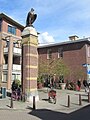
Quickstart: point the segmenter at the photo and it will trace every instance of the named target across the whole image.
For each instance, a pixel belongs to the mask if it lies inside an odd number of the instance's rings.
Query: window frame
[[[52,57],[52,51],[53,50],[49,49],[47,51],[47,59],[51,59]]]
[[[61,47],[59,48],[58,49],[58,58],[63,58],[63,48]]]
[[[16,27],[14,26],[8,25],[8,33],[10,33],[14,35],[16,35]]]
[[[87,47],[87,56],[90,57],[90,47]]]

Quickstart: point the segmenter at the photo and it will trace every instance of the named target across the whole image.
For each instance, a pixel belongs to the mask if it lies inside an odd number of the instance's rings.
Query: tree
[[[41,61],[39,64],[39,68],[38,72],[40,76],[43,74],[53,75],[56,74],[56,76],[60,77],[58,76],[62,75],[64,76],[64,77],[68,75],[70,70],[69,69],[65,63],[64,64],[63,60],[59,59],[50,59],[46,61]]]
[[[53,61],[52,64],[52,70],[51,68],[52,73],[57,75],[58,76],[63,75],[64,77],[68,75],[70,70],[69,69],[62,59],[57,59]]]
[[[47,62],[43,61],[40,61],[38,65],[38,75],[39,77],[43,75],[41,74],[47,74],[48,71]]]

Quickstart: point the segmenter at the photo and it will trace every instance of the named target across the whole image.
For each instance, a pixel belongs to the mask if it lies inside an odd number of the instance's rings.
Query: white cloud
[[[54,43],[55,42],[54,38],[50,35],[49,36],[48,32],[43,32],[45,33],[40,34],[38,38],[39,40],[39,44],[43,44]]]
[[[38,16],[36,22],[35,20],[34,27],[38,30],[36,31],[41,32],[42,34],[39,35],[39,43],[43,43],[46,44],[54,42],[60,42],[66,40],[68,40],[68,36],[70,35],[74,35],[75,34],[81,36],[90,36],[90,0],[78,0],[76,3],[76,0],[66,0],[60,1],[62,0],[56,0],[55,2],[51,0],[44,0],[44,2],[41,0],[32,0],[34,1],[26,0],[18,1],[18,5],[17,2],[17,0],[13,0],[13,4],[12,5],[11,1],[5,0],[0,0],[0,11],[5,13],[12,18],[17,21],[21,24],[25,26],[27,14],[32,7],[35,9],[35,12],[37,15]],[[48,31],[46,32],[42,33],[44,31]],[[18,7],[15,7],[16,6]]]

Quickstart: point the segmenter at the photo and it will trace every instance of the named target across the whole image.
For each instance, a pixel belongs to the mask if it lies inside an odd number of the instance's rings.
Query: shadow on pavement
[[[39,120],[90,120],[90,105],[87,106],[82,108],[76,111],[69,114],[60,112],[52,111],[53,110],[43,109],[33,110],[27,114],[29,114],[35,116],[39,118],[41,119]]]
[[[31,115],[33,115],[41,119],[42,120],[59,120],[58,118],[60,118],[60,120],[66,120],[65,119],[67,115],[67,114],[53,111],[46,109],[40,109],[38,110],[34,110],[29,113]],[[61,118],[62,118],[63,119],[61,119]]]
[[[49,99],[41,99],[44,101],[49,101]]]

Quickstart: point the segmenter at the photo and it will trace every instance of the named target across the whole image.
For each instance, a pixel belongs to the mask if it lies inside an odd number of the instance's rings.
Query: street
[[[39,100],[36,104],[36,110],[33,110],[32,103],[24,102],[22,102],[14,101],[14,108],[10,108],[10,98],[0,99],[0,120],[90,120],[90,103],[88,102],[88,98],[87,93],[86,93],[83,91],[77,91],[61,90],[57,90],[57,103],[55,104],[49,103],[47,98],[48,98],[47,92],[49,91],[46,89],[44,89],[39,91],[40,101]],[[79,101],[78,98],[80,93],[82,97],[82,105],[79,105]],[[70,97],[70,107],[67,106],[67,98],[68,94]]]
[[[23,111],[19,110],[0,110],[0,120],[90,120],[90,105],[88,105],[88,106],[79,110],[68,114],[60,112],[58,112],[46,109],[41,109],[32,111],[30,110],[31,111],[27,110],[28,111],[21,110]]]

